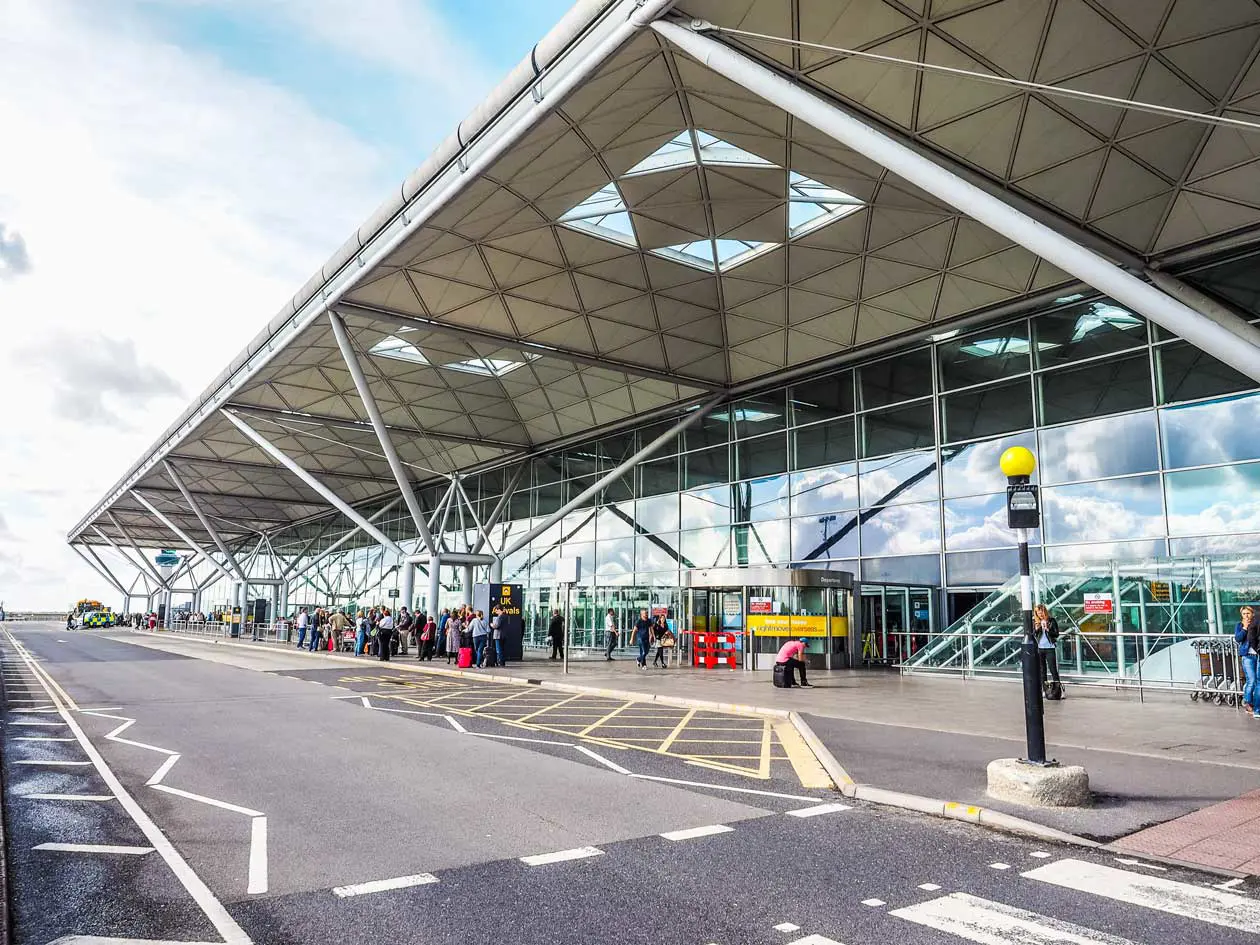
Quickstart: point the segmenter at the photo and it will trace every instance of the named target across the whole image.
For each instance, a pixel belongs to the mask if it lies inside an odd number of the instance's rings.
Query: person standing
[[[366,614],[363,610],[359,610],[357,614],[355,645],[354,655],[359,656],[363,655],[366,647],[370,625]]]
[[[489,635],[489,629],[480,611],[474,611],[468,622],[468,630],[472,637],[474,652],[474,662],[477,668],[483,668],[486,646]]]
[[[654,632],[657,648],[653,665],[659,665],[662,669],[667,668],[667,660],[666,656],[667,650],[671,650],[675,642],[674,637],[668,626],[666,619],[663,615],[658,617],[654,626]]]
[[[448,664],[449,662],[449,651],[447,645],[447,624],[450,618],[450,610],[447,608],[441,611],[437,618],[437,656],[448,655]]]
[[[330,649],[339,650],[342,642],[341,638],[344,631],[350,623],[342,608],[334,613],[330,619],[330,632],[332,636],[331,645]]]
[[[400,610],[395,629],[397,638],[397,654],[406,656],[414,626],[414,618],[405,605]]]
[[[637,664],[640,669],[647,669],[647,655],[652,644],[653,625],[648,610],[645,608],[640,611],[639,619],[635,622],[635,641],[639,650]]]
[[[432,616],[428,616],[420,635],[420,641],[418,649],[418,660],[433,660],[436,645],[436,639],[439,634],[436,624]]]
[[[606,613],[604,624],[606,637],[606,642],[605,657],[606,661],[613,661],[612,653],[618,642],[618,627],[615,613],[613,609],[609,608]]]
[[[1242,662],[1244,676],[1243,705],[1251,708],[1253,718],[1260,719],[1260,620],[1256,619],[1254,607],[1247,605],[1240,608],[1240,620],[1236,625],[1234,634]]]
[[[559,610],[555,609],[552,613],[548,628],[548,634],[551,644],[551,651],[550,660],[564,660],[564,646],[565,624],[563,616]]]
[[[494,655],[495,665],[501,667],[505,665],[503,655],[502,632],[506,617],[499,606],[493,608],[490,627]]]
[[[394,619],[389,609],[384,607],[377,622],[377,648],[379,661],[389,661],[391,656],[391,650],[394,634]]]
[[[300,649],[303,648],[307,634],[309,619],[308,611],[306,607],[302,607],[299,612],[297,620],[298,638],[296,646]]]
[[[453,659],[457,659],[461,643],[462,623],[457,613],[444,613],[445,621],[445,629],[447,662],[448,666]]]
[[[1037,642],[1041,682],[1044,688],[1048,676],[1052,678],[1057,692],[1061,692],[1061,682],[1058,669],[1056,646],[1060,632],[1057,620],[1050,615],[1047,607],[1043,604],[1037,604],[1034,609],[1034,632]]]

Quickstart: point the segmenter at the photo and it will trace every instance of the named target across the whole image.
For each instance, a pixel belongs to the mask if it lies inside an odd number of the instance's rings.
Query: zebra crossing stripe
[[[949,895],[892,911],[890,915],[983,945],[1135,945],[1128,940],[1000,903],[960,893]]]
[[[1074,859],[1065,859],[1022,873],[1023,877],[1132,904],[1226,928],[1250,932],[1260,929],[1260,901],[1244,896],[1211,887],[1201,887],[1156,876],[1135,873],[1107,866]]]

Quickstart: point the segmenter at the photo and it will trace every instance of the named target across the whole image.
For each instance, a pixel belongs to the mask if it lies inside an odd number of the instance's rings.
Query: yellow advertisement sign
[[[757,635],[773,637],[823,637],[827,635],[827,626],[828,618],[824,616],[799,616],[750,614],[747,618],[748,629]],[[846,617],[830,617],[832,637],[843,637],[848,635],[848,621]]]

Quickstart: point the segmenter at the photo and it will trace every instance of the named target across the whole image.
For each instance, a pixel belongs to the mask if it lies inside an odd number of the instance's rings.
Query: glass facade
[[[1015,570],[1014,535],[1006,526],[999,455],[1012,444],[1034,449],[1044,496],[1044,526],[1034,537],[1033,560],[1061,563],[1117,557],[1201,553],[1260,543],[1260,390],[1257,385],[1107,299],[1072,297],[1050,308],[963,333],[949,331],[900,352],[836,370],[724,405],[505,560],[502,579],[526,585],[530,605],[541,614],[564,593],[553,585],[556,558],[582,556],[582,580],[572,593],[576,627],[593,625],[605,606],[677,608],[682,571],[693,568],[769,564],[853,569],[862,580],[938,586],[968,596],[1002,583]],[[483,522],[492,516],[507,484],[515,482],[503,517],[489,532],[496,548],[523,534],[675,421],[661,421],[529,461],[517,479],[513,468],[468,477],[464,485]],[[316,594],[377,581],[378,588],[397,587],[396,562],[367,547],[340,558],[312,582]],[[1190,278],[1200,286],[1257,315],[1260,295],[1232,262],[1217,279],[1211,271]],[[479,541],[476,524],[449,514],[444,528],[451,551],[468,550]],[[401,504],[380,519],[387,533],[415,542]],[[425,508],[436,509],[445,485],[422,489]],[[457,570],[443,605],[465,598]],[[290,550],[311,538],[310,530],[285,543]],[[417,595],[424,596],[425,578],[417,576]]]

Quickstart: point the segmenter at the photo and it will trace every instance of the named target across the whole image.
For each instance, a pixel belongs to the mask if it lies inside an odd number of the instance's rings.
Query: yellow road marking
[[[807,788],[834,788],[834,784],[791,721],[781,721],[774,724],[774,731],[802,785]]]
[[[515,721],[522,722],[548,711],[548,709],[557,707],[577,700],[584,696],[578,694],[562,700],[554,705],[519,718]]]

